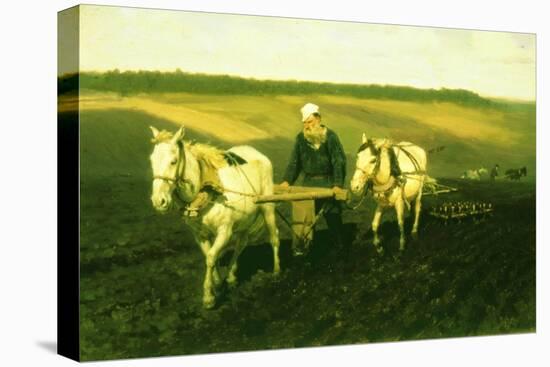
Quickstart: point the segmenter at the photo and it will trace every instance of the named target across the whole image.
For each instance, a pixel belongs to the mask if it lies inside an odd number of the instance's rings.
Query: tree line
[[[188,93],[226,95],[234,94],[245,95],[294,95],[317,94],[347,96],[370,99],[380,99],[427,102],[450,102],[464,105],[481,107],[492,106],[496,103],[471,91],[460,89],[421,89],[404,86],[370,85],[301,81],[289,80],[285,81],[261,80],[224,75],[213,75],[189,73],[178,70],[174,72],[144,71],[127,71],[121,72],[116,69],[108,72],[84,72],[64,75],[58,78],[58,94],[76,92],[78,88],[114,92],[124,96],[141,93],[183,92]]]

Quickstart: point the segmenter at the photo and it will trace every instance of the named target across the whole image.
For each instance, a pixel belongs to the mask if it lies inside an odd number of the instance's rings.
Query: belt
[[[310,175],[306,174],[305,177],[308,178],[318,179],[323,178],[330,178],[331,176],[327,174],[317,175]]]

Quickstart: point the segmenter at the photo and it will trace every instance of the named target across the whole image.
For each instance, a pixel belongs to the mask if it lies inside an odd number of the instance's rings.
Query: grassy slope
[[[179,93],[120,97],[114,94],[86,92],[82,104],[81,126],[84,172],[117,174],[121,169],[133,173],[142,173],[148,164],[146,152],[150,151],[148,125],[172,129],[184,123],[189,131],[189,138],[213,143],[222,147],[229,147],[236,144],[251,144],[273,159],[277,178],[284,168],[292,140],[300,128],[299,109],[304,102],[313,101],[321,106],[325,123],[339,134],[349,158],[349,166],[353,167],[354,155],[363,131],[373,137],[388,137],[397,141],[409,140],[427,149],[442,145],[447,149],[429,159],[429,170],[432,176],[458,177],[465,169],[484,167],[490,168],[496,162],[504,169],[526,165],[532,178],[535,172],[535,107],[528,105],[511,105],[504,109],[466,107],[448,103],[391,101],[387,100],[367,100],[350,97],[326,96],[232,96],[194,95]]]

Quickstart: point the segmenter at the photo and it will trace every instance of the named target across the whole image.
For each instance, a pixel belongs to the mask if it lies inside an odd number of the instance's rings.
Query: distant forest
[[[105,72],[83,72],[79,74],[68,74],[58,78],[58,94],[75,93],[79,84],[81,89],[116,92],[124,96],[141,93],[184,92],[188,93],[226,95],[232,94],[247,95],[294,95],[315,94],[347,96],[370,99],[387,99],[405,101],[430,102],[450,102],[473,107],[494,107],[497,103],[470,91],[461,89],[422,89],[400,86],[368,85],[298,81],[286,81],[260,80],[223,75],[212,75],[189,73],[180,71],[170,72],[146,71],[122,71],[116,70]]]

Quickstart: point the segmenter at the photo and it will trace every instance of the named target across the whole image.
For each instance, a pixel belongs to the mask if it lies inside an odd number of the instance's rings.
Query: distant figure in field
[[[499,174],[499,165],[497,164],[495,164],[490,173],[490,179],[491,181],[495,181],[496,178]]]
[[[525,166],[524,167],[517,169],[510,169],[506,170],[505,175],[505,177],[511,180],[520,180],[522,176],[526,176],[527,174],[527,170]]]
[[[462,179],[466,179],[480,181],[483,175],[487,174],[488,173],[487,169],[482,167],[483,168],[469,170],[465,171],[460,178]]]

